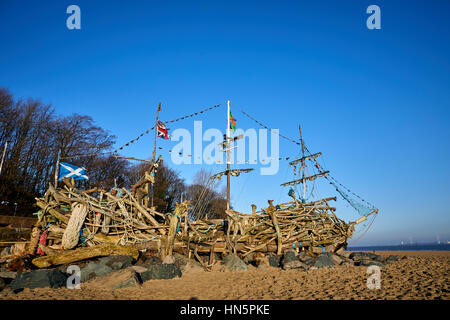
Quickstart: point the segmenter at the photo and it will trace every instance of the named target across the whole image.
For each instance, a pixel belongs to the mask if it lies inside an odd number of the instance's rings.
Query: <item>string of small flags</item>
[[[153,127],[141,133],[140,135],[121,146],[113,151],[95,153],[78,155],[63,157],[61,159],[79,158],[84,157],[103,155],[112,154],[117,154],[119,150],[121,150],[126,147],[134,143],[140,139],[143,136],[154,130],[155,126],[153,126]],[[211,110],[217,108],[223,104],[218,104],[211,107],[202,110],[182,117],[167,121],[163,122],[161,122],[165,124],[172,123],[201,114],[202,114]],[[163,149],[160,146],[159,149]]]
[[[197,115],[202,114],[206,112],[216,108],[222,105],[223,104],[218,104],[200,111],[175,119],[163,122],[162,123],[166,124],[175,122],[186,119],[186,118],[190,118]],[[155,126],[153,126],[153,127],[143,132],[137,137],[136,138],[131,140],[125,144],[113,151],[112,153],[116,153],[124,148],[137,141],[143,136],[154,130]]]
[[[254,118],[244,111],[242,109],[238,108],[237,109],[247,117],[258,124],[262,127],[268,130],[272,131],[272,129],[262,123]],[[285,139],[298,145],[302,144],[297,140],[292,139],[279,133],[278,134],[279,136]]]

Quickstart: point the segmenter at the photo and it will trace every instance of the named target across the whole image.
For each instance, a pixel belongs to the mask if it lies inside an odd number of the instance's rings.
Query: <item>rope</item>
[[[248,118],[267,130],[272,131],[272,129],[262,123],[251,116],[240,108],[237,108],[238,110]],[[279,136],[285,139],[298,145],[302,144],[296,140],[293,139],[278,133]]]
[[[72,213],[62,238],[62,246],[67,250],[73,249],[78,243],[80,235],[80,231],[86,217],[88,211],[87,206],[80,203],[74,203],[72,206]]]
[[[372,220],[366,229],[361,235],[360,237],[350,243],[350,245],[352,245],[358,241],[368,232],[372,225],[375,219],[378,214],[379,213],[375,213],[374,218],[373,216]]]

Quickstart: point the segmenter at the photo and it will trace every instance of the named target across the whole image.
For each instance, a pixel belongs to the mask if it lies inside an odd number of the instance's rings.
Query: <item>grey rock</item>
[[[115,270],[111,267],[104,264],[93,262],[89,262],[85,267],[80,270],[81,272],[80,280],[83,282],[102,276],[106,275],[114,271]]]
[[[294,250],[290,250],[286,251],[282,258],[281,263],[282,269],[286,270],[289,269],[296,269],[300,268],[307,269],[307,266],[297,258],[296,253]]]
[[[16,293],[21,291],[26,288],[34,289],[35,288],[43,288],[48,287],[53,288],[57,288],[65,286],[67,281],[67,275],[55,269],[51,269],[47,270],[39,270],[18,274],[16,278],[11,282],[11,286],[12,290]]]
[[[310,256],[306,255],[300,258],[301,263],[302,262],[309,266],[313,266],[316,260],[314,260],[316,259]]]
[[[228,255],[222,260],[222,264],[228,269],[231,271],[244,271],[248,270],[248,265],[238,257],[235,255]]]
[[[376,259],[377,255],[373,253],[367,252],[352,252],[349,256],[350,259],[355,260],[362,260],[367,259],[372,260]]]
[[[177,277],[181,277],[182,273],[180,268],[174,264],[154,264],[156,265],[151,265],[148,269],[148,270],[140,274],[140,276],[143,282],[154,279],[171,279]]]
[[[109,289],[117,289],[129,287],[133,287],[140,286],[142,282],[140,275],[135,271],[133,267],[127,268],[115,271],[107,275],[91,280],[90,283],[100,288]],[[144,268],[146,271],[148,270]]]
[[[144,267],[148,268],[151,266],[159,264],[162,264],[162,260],[158,257],[154,256],[149,256],[143,255],[135,265]]]
[[[190,260],[186,256],[176,253],[175,252],[173,256],[175,260],[174,264],[181,268],[182,267],[186,266],[188,264]]]
[[[314,266],[318,268],[326,267],[330,267],[335,265],[329,254],[326,254],[318,256],[315,260],[314,265]]]
[[[386,258],[385,262],[387,263],[391,263],[395,261],[398,261],[400,257],[397,255],[390,255]]]
[[[387,261],[388,257],[386,257],[388,256],[378,255],[372,260],[377,261],[383,263],[385,263]]]
[[[113,255],[111,256],[103,257],[99,259],[98,263],[109,267],[113,269],[114,270],[120,270],[128,267],[132,265],[133,258],[129,256],[123,255]]]
[[[301,269],[305,270],[309,269],[309,266],[308,266],[302,262],[297,259],[283,264],[282,266],[283,270],[294,269]]]
[[[382,263],[377,261],[369,260],[361,260],[359,264],[359,266],[369,266],[373,265],[381,267],[382,267],[386,266]]]
[[[294,250],[287,250],[284,254],[281,260],[281,264],[283,267],[283,265],[294,261],[298,261],[298,259]]]
[[[280,264],[281,256],[269,256],[269,265],[272,267],[280,267]]]

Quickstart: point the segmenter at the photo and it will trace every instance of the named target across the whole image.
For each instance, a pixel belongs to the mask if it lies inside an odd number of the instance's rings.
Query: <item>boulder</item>
[[[151,266],[159,264],[162,264],[162,260],[158,257],[154,256],[143,255],[137,262],[135,265],[137,266],[141,266],[147,268],[148,268]]]
[[[294,261],[298,261],[298,259],[294,250],[287,250],[282,257],[281,262],[281,264],[282,266],[287,263]]]
[[[388,257],[387,256],[379,255],[378,255],[372,260],[377,261],[383,263],[385,263]]]
[[[368,260],[372,260],[376,259],[377,255],[373,253],[367,252],[352,252],[349,256],[350,259],[355,260],[364,260],[364,259]]]
[[[180,268],[188,264],[191,260],[187,257],[183,255],[176,253],[175,252],[173,256],[175,260],[174,264],[180,267]]]
[[[326,267],[330,267],[335,265],[335,264],[332,259],[331,260],[330,254],[326,253],[326,254],[321,255],[316,258],[314,264],[315,267],[319,268]]]
[[[399,260],[400,257],[397,255],[390,255],[385,259],[385,263],[387,263],[388,264],[393,262]]]
[[[93,262],[89,262],[85,267],[81,268],[80,272],[81,272],[80,279],[81,283],[95,278],[98,277],[104,276],[114,271],[114,269],[106,264]]]
[[[276,255],[278,256],[269,256],[269,263],[271,267],[280,267],[281,255]]]
[[[294,250],[287,250],[283,256],[281,260],[281,265],[283,270],[292,269],[299,269],[297,268],[308,269],[307,265],[302,262],[297,258],[296,253]]]
[[[312,257],[305,254],[306,255],[299,255],[299,260],[304,263],[308,266],[313,266],[315,262],[315,258]]]
[[[360,261],[359,262],[359,266],[369,266],[373,265],[381,267],[382,267],[386,266],[382,263],[378,261],[370,260],[362,260]]]
[[[12,290],[16,293],[21,291],[26,288],[34,289],[35,288],[47,288],[45,287],[56,288],[66,286],[68,276],[58,270],[54,269],[50,269],[46,270],[38,270],[29,272],[25,272],[19,275],[11,282],[11,286]]]
[[[136,287],[142,284],[141,276],[131,267],[129,267],[124,269],[112,272],[102,277],[93,279],[94,280],[89,281],[90,284],[94,284],[100,288],[109,289],[117,289],[129,287]]]
[[[140,273],[141,278],[143,282],[150,280],[161,279],[171,279],[177,277],[181,277],[182,273],[180,268],[174,264],[157,264],[149,266],[149,267],[147,271]]]
[[[227,255],[222,261],[222,263],[228,270],[233,271],[247,271],[248,269],[248,265],[238,257],[235,255]]]
[[[118,270],[126,268],[132,265],[133,258],[131,256],[121,255],[111,255],[113,256],[108,256],[100,258],[98,261],[98,263],[109,267],[113,269],[114,270]]]
[[[283,270],[294,269],[301,269],[305,270],[309,269],[309,266],[302,262],[297,259],[286,263],[283,263],[282,268]]]
[[[204,271],[204,270],[200,263],[183,255],[176,253],[172,256],[175,258],[174,264],[180,268],[183,274],[188,272],[190,273],[191,272]]]

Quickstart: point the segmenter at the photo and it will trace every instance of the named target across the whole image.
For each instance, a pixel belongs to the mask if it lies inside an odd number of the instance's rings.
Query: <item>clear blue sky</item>
[[[92,116],[98,124],[117,136],[117,147],[153,126],[155,108],[159,100],[163,103],[162,120],[169,120],[231,99],[232,107],[237,105],[262,122],[293,138],[298,138],[298,124],[302,125],[305,140],[312,152],[322,151],[326,165],[336,178],[379,208],[380,212],[372,228],[357,244],[396,244],[402,241],[435,241],[438,234],[442,242],[450,240],[449,173],[450,68],[449,23],[450,1],[113,1],[16,1],[0,0],[0,85],[9,88],[16,97],[33,97],[52,104],[60,114],[82,113]],[[249,212],[251,202],[263,207],[268,199],[287,201],[287,190],[279,187],[280,182],[290,179],[286,162],[282,162],[277,176],[260,176],[254,174],[232,180],[232,203],[238,210]],[[121,153],[128,156],[149,157],[152,150],[152,139],[149,135]],[[204,128],[225,128],[223,108],[196,118],[204,121]],[[68,30],[66,8],[73,3],[81,7],[81,30]],[[368,30],[366,8],[374,3],[381,8],[381,30]],[[170,157],[163,151],[167,164],[182,173],[188,183],[201,165],[173,166]],[[280,155],[287,156],[298,154],[298,147],[280,139]],[[353,220],[359,217],[339,200],[339,216]],[[233,110],[241,128],[258,128],[254,123]],[[192,128],[192,119],[169,126],[172,131],[177,128]],[[161,139],[159,144],[168,150],[172,143]],[[328,195],[329,188],[325,184],[322,196]]]

